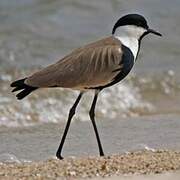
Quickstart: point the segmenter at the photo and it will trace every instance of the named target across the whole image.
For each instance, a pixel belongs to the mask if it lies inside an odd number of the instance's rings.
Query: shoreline
[[[123,119],[123,118],[111,120],[107,119],[97,120],[97,124],[103,147],[106,155],[116,154],[120,154],[128,152],[134,152],[147,149],[151,150],[165,149],[177,151],[180,150],[180,132],[179,134],[180,125],[179,116],[169,116],[162,116],[138,117],[127,118]],[[40,161],[50,159],[54,157],[64,130],[65,123],[46,123],[35,126],[22,127],[12,128],[0,127],[0,140],[1,144],[0,149],[0,163],[4,154],[9,154],[8,158],[12,155],[20,161],[22,160],[31,161]],[[97,143],[91,122],[87,121],[83,122],[74,121],[71,125],[63,150],[63,156],[66,157],[72,156],[81,157],[95,156],[99,154],[98,150]]]
[[[55,178],[63,179],[67,178],[71,179],[80,178],[90,178],[111,177],[116,178],[115,176],[119,177],[123,175],[137,175],[144,174],[142,175],[153,174],[158,174],[168,172],[175,172],[180,170],[180,151],[163,150],[151,151],[143,150],[145,151],[140,151],[127,153],[118,155],[114,155],[102,157],[93,157],[95,156],[72,158],[67,158],[63,160],[53,159],[42,161],[27,163],[17,164],[19,163],[0,163],[0,178],[19,179],[24,179],[28,178],[35,179],[57,179]]]

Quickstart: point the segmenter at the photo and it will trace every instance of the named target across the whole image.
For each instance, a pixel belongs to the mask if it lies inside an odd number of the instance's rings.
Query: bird
[[[111,35],[76,49],[55,63],[48,66],[22,79],[12,82],[10,86],[14,88],[11,92],[20,91],[16,96],[19,101],[36,90],[42,88],[52,88],[56,87],[63,88],[68,88],[79,91],[79,95],[70,109],[66,124],[56,155],[57,159],[63,159],[62,152],[63,147],[70,125],[72,119],[76,112],[76,108],[85,92],[89,90],[94,90],[94,97],[90,108],[89,115],[95,132],[100,156],[104,156],[104,153],[97,128],[95,118],[95,109],[99,93],[104,89],[109,87],[119,82],[127,76],[133,67],[137,59],[143,37],[151,33],[161,37],[163,35],[149,27],[147,21],[143,15],[137,14],[128,14],[119,18],[113,27]]]

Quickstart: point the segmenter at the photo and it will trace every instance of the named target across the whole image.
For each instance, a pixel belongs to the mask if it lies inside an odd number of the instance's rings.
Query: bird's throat
[[[139,48],[139,43],[138,39],[132,37],[124,36],[116,36],[114,37],[121,41],[122,44],[130,49],[134,57],[134,60],[136,60],[138,54]]]

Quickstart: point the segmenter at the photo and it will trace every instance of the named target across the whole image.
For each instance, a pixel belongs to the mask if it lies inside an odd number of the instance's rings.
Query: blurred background
[[[178,0],[113,0],[20,0],[0,0],[0,126],[9,126],[7,127],[35,125],[40,123],[55,122],[65,122],[70,108],[78,93],[62,89],[41,90],[34,93],[22,101],[17,101],[15,97],[11,92],[9,85],[11,81],[24,77],[58,60],[75,48],[110,35],[114,24],[122,15],[129,13],[140,13],[146,17],[150,26],[163,34],[162,38],[150,35],[143,40],[139,57],[134,69],[126,80],[113,87],[106,89],[100,96],[97,108],[97,119],[102,119],[106,117],[117,120],[121,117],[161,114],[174,114],[178,115],[180,112],[180,80],[180,58],[180,1]],[[83,99],[74,121],[85,121],[89,119],[87,115],[89,108],[90,101],[92,101],[92,92]]]

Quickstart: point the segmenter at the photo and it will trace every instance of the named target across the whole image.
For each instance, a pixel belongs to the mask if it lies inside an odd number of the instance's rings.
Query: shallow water
[[[179,134],[180,124],[179,117],[174,115],[168,115],[164,116],[156,116],[136,118],[122,118],[110,120],[109,119],[105,119],[97,121],[97,124],[103,147],[106,155],[129,152],[130,151],[135,151],[144,149],[148,150],[165,149],[171,149],[176,150],[180,149],[180,132]],[[54,156],[59,145],[60,139],[62,135],[64,127],[64,123],[60,124],[52,124],[48,123],[37,126],[12,128],[0,127],[0,140],[1,144],[0,149],[0,161],[20,162],[27,161],[47,159]],[[98,156],[98,149],[97,144],[91,122],[76,122],[72,124],[64,146],[63,153],[64,157],[71,156],[81,156],[94,155]]]

